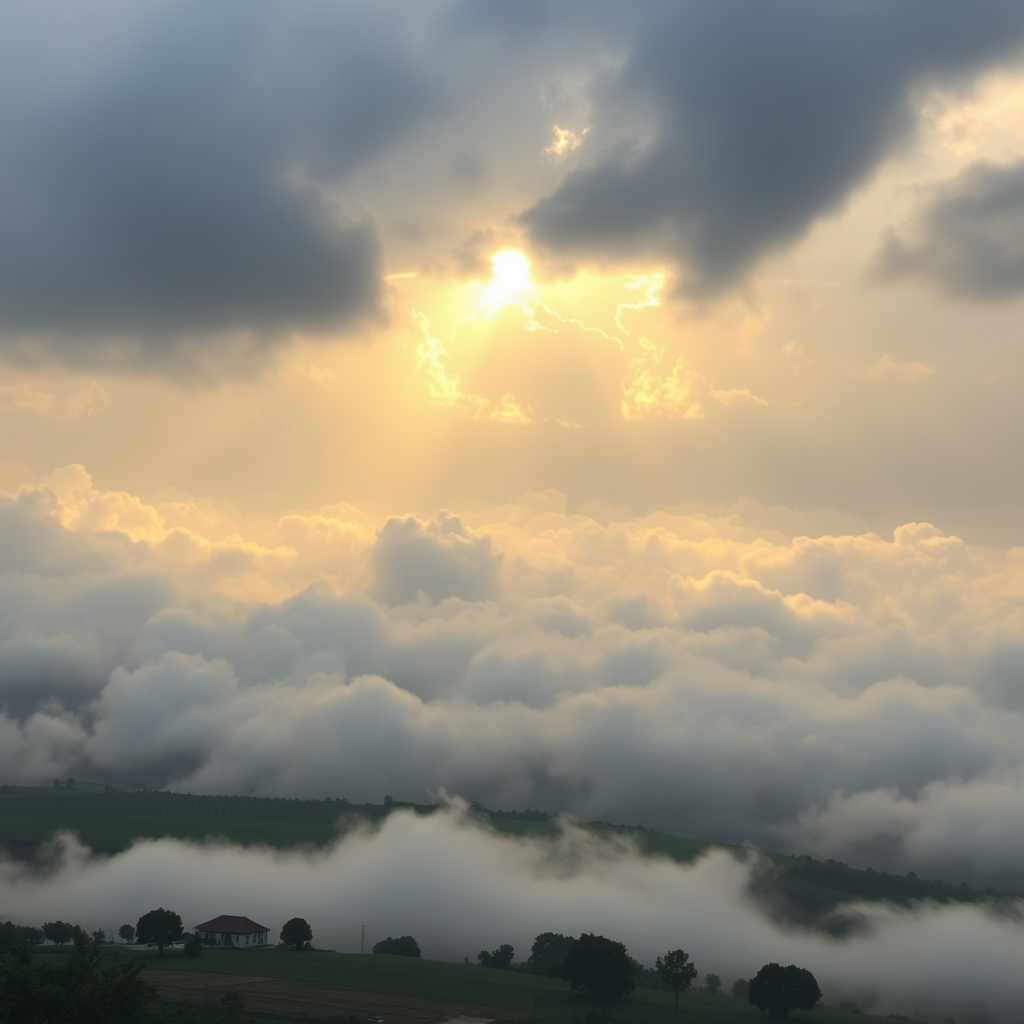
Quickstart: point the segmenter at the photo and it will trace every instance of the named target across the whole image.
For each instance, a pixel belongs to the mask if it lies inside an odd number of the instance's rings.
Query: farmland
[[[368,993],[382,996],[380,1008],[385,1010],[388,997],[410,997],[434,1001],[449,1014],[460,1011],[461,1003],[479,1013],[486,1007],[501,1011],[500,1016],[580,1024],[585,1019],[595,1024],[666,1024],[673,1021],[673,993],[664,989],[639,988],[622,1000],[608,1005],[570,989],[566,981],[516,970],[498,971],[471,965],[393,956],[346,954],[318,950],[302,952],[275,948],[259,952],[215,949],[205,950],[200,958],[186,958],[177,950],[169,950],[162,959],[152,949],[133,952],[144,959],[147,979],[167,995],[187,987],[163,983],[160,975],[175,972],[231,976],[231,985],[239,978],[268,978],[290,983],[293,992],[326,1004],[344,1005],[347,990],[352,1008],[366,1010],[374,1004]],[[745,1000],[693,991],[681,996],[679,1019],[684,1024],[724,1024],[765,1019]],[[853,1024],[856,1015],[831,1008],[819,1008],[810,1013],[791,1012],[791,1021],[812,1020],[818,1024]],[[239,982],[237,988],[253,1009],[259,1006],[259,988]],[[399,1010],[388,1017],[391,1021],[405,1019]],[[193,978],[183,978],[192,990],[197,989]]]

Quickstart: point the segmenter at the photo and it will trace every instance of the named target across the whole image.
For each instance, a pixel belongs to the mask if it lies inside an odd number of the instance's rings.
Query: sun
[[[525,254],[518,250],[508,249],[494,253],[491,258],[492,268],[492,277],[481,297],[479,305],[493,312],[502,305],[514,299],[530,288],[532,283],[530,279],[531,263]]]

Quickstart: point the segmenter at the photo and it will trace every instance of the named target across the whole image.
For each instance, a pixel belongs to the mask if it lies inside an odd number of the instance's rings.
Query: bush
[[[421,952],[417,942],[412,936],[402,936],[397,938],[388,937],[375,944],[372,948],[373,954],[383,954],[413,957],[421,957]]]
[[[186,957],[198,957],[202,951],[202,944],[198,938],[192,937],[183,945],[183,952]]]

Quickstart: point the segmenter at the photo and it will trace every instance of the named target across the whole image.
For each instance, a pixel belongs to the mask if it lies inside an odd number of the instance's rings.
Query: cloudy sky
[[[427,800],[444,791],[500,808],[529,806],[989,885],[1024,887],[1024,478],[1020,470],[1024,432],[1024,6],[981,2],[573,3],[517,2],[40,3],[0,7],[0,775],[30,784],[65,775],[214,792]]]

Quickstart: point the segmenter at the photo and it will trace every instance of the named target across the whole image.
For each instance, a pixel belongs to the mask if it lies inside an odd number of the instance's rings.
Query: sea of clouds
[[[443,790],[498,809],[533,807],[723,841],[742,842],[985,886],[1024,888],[1019,852],[1024,831],[1022,552],[973,548],[927,524],[907,524],[892,536],[796,536],[748,527],[736,516],[567,512],[564,495],[534,493],[501,507],[388,518],[343,506],[268,520],[247,519],[226,505],[172,493],[146,504],[134,495],[98,491],[80,466],[0,499],[0,773],[4,782],[41,783],[68,776],[201,792],[428,801]]]

